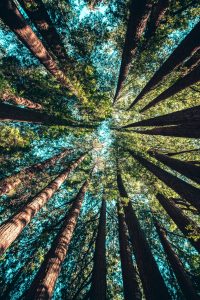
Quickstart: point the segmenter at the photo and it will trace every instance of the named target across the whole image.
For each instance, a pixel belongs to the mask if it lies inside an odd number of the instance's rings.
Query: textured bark
[[[139,222],[133,209],[130,201],[129,200],[128,205],[124,204],[123,207],[125,216],[126,224],[127,224],[130,238],[133,248],[135,257],[144,291],[146,299],[150,300],[171,299],[166,286],[153,256],[151,250],[145,237],[144,233],[141,228]],[[128,195],[123,184],[123,182],[120,173],[118,169],[117,182],[120,196],[123,198],[125,197],[128,198]]]
[[[7,221],[3,223],[0,227],[0,255],[4,253],[7,249],[16,239],[20,234],[25,227],[30,223],[32,219],[56,192],[67,178],[72,171],[82,162],[85,157],[85,154],[73,163],[64,171],[59,175],[49,184],[40,192],[27,204],[17,213],[13,216]]]
[[[148,153],[159,161],[163,163],[167,166],[178,172],[194,181],[199,184],[200,184],[200,167],[174,158],[169,157],[160,153],[149,151]]]
[[[24,299],[30,299],[34,300],[39,299],[51,299],[53,294],[54,288],[62,266],[62,264],[67,254],[68,248],[74,232],[80,212],[86,191],[87,191],[89,180],[86,180],[82,186],[73,203],[69,211],[66,215],[62,226],[58,234],[54,240],[50,249],[46,255],[43,262],[30,287],[24,295]]]
[[[190,32],[183,40],[169,57],[165,62],[156,72],[133,102],[130,106],[129,109],[130,109],[146,94],[151,90],[162,80],[176,68],[188,58],[190,58],[194,53],[200,49],[200,42],[199,38],[200,32],[200,21]]]
[[[25,168],[18,172],[0,181],[0,196],[7,194],[12,190],[16,188],[17,188],[17,186],[23,182],[28,181],[35,175],[39,172],[44,170],[45,169],[55,165],[57,161],[63,158],[72,152],[72,150],[66,149],[60,153],[40,163],[35,164],[29,167]]]
[[[123,51],[121,64],[118,81],[116,92],[114,98],[114,103],[115,103],[122,89],[124,83],[128,74],[131,64],[133,58],[135,54],[141,37],[146,27],[147,22],[151,12],[152,6],[152,5],[151,1],[147,0],[138,0],[134,1],[132,0],[130,8],[130,14],[128,24]]]
[[[198,122],[188,123],[185,125],[181,125],[165,127],[160,127],[147,130],[134,131],[141,134],[155,135],[168,136],[176,137],[193,138],[200,138],[200,121]]]
[[[122,128],[138,127],[149,126],[158,126],[171,125],[186,124],[192,122],[200,121],[200,106],[197,106],[178,111],[164,115],[159,116],[145,120],[144,120],[123,126]]]
[[[133,152],[132,150],[128,150],[132,157],[138,161],[140,163],[148,170],[152,173],[160,180],[186,200],[200,212],[200,200],[199,202],[200,196],[200,189],[194,187],[186,182],[171,174],[166,171],[155,165],[151,162],[139,155]]]
[[[68,88],[74,95],[77,95],[77,91],[74,88],[71,83],[61,70],[58,67],[55,61],[38,38],[31,28],[26,22],[22,15],[17,8],[15,4],[12,0],[2,0],[0,4],[0,17],[7,26],[16,34],[19,39],[31,52],[45,67],[63,86]]]
[[[182,292],[186,300],[199,300],[200,298],[197,294],[193,286],[190,278],[186,272],[184,268],[182,263],[174,250],[173,250],[171,245],[167,238],[165,230],[163,229],[157,221],[154,221],[155,226],[160,240],[166,254],[169,262],[173,270],[179,284]]]
[[[159,202],[163,207],[167,213],[171,218],[177,226],[179,229],[187,238],[196,250],[200,253],[200,238],[196,240],[192,239],[191,236],[193,232],[193,229],[198,232],[199,232],[200,235],[200,229],[190,218],[185,215],[184,214],[180,208],[176,206],[174,202],[170,199],[168,199],[161,194],[159,192],[156,196]]]
[[[157,97],[144,107],[141,111],[142,112],[143,112],[156,105],[160,102],[165,100],[173,96],[183,90],[196,83],[200,80],[200,64],[199,66],[195,68],[189,73],[179,79],[171,86]]]
[[[92,275],[91,282],[91,286],[89,295],[91,300],[95,299],[96,300],[106,300],[106,291],[107,287],[106,280],[106,272],[107,274],[106,265],[106,202],[103,198],[101,209],[97,236],[95,246],[94,260]]]
[[[1,98],[1,101],[6,102],[10,102],[14,104],[21,105],[25,107],[30,109],[41,110],[43,109],[42,105],[38,103],[32,102],[32,101],[22,97],[16,96],[16,95],[5,92],[5,94],[4,92]]]
[[[119,203],[117,203],[118,219],[119,240],[120,250],[121,265],[122,271],[123,287],[124,299],[127,300],[138,299],[142,299],[142,295],[141,295],[139,286],[137,281],[137,277],[135,268],[133,264],[131,249],[130,250],[127,229],[123,212],[120,211],[122,208]]]

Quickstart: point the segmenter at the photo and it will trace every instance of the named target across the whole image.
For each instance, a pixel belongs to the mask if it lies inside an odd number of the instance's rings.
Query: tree
[[[10,102],[14,104],[21,105],[27,108],[32,109],[39,110],[43,110],[42,104],[36,103],[28,99],[21,97],[15,95],[10,93],[5,92],[1,97],[1,101],[6,102]]]
[[[85,156],[86,155],[82,155],[81,157],[74,162],[65,170],[60,174],[46,187],[34,197],[33,197],[29,203],[25,205],[22,209],[7,221],[3,223],[0,227],[0,254],[3,254],[7,249],[15,240],[20,234],[25,227],[29,224],[31,220],[38,212],[47,202],[54,194],[60,187],[67,178],[72,171],[84,160]]]

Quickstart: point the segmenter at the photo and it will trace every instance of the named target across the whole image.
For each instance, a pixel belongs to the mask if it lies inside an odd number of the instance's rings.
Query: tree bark
[[[71,83],[61,70],[58,67],[55,61],[38,38],[31,28],[26,22],[22,15],[17,8],[14,2],[10,0],[2,0],[0,4],[0,17],[7,26],[16,34],[19,39],[31,52],[45,67],[63,86],[68,88],[73,94],[77,96],[77,92],[74,88]]]
[[[95,299],[96,300],[106,300],[106,291],[107,287],[106,280],[106,272],[107,274],[106,265],[106,201],[102,198],[102,203],[99,222],[97,236],[95,246],[95,251],[93,261],[94,261],[92,274],[90,291],[89,295],[91,300]]]
[[[158,126],[171,125],[186,124],[192,122],[200,121],[200,105],[198,106],[197,106],[186,109],[163,115],[133,123],[123,126],[122,128],[138,127],[149,126]]]
[[[32,283],[30,287],[27,292],[25,292],[23,299],[34,299],[32,300],[41,299],[51,299],[53,294],[54,288],[62,266],[62,264],[67,254],[68,248],[74,232],[80,212],[86,191],[87,191],[89,180],[86,180],[82,186],[73,203],[66,215],[62,226],[58,234],[54,240],[50,249],[46,255],[43,262]]]
[[[72,171],[82,162],[85,157],[85,154],[73,163],[64,171],[59,175],[46,187],[34,197],[33,197],[31,201],[27,204],[17,213],[13,216],[7,221],[3,223],[0,227],[0,255],[2,255],[7,249],[16,239],[20,234],[25,227],[29,224],[32,219],[38,212],[48,201],[55,193],[60,187],[67,178]]]
[[[6,102],[10,102],[14,104],[21,105],[27,108],[32,109],[39,110],[43,110],[43,108],[41,104],[33,102],[32,101],[22,97],[16,96],[16,95],[5,92],[5,94],[4,92],[1,98],[1,101]]]
[[[44,170],[45,169],[55,165],[57,161],[63,158],[72,152],[72,150],[66,149],[60,153],[42,162],[38,163],[35,164],[29,167],[25,168],[18,172],[0,181],[0,196],[7,194],[12,190],[16,188],[21,183],[28,179],[29,181],[34,175],[34,174]]]
[[[131,249],[130,250],[127,229],[124,216],[123,211],[121,211],[122,208],[119,203],[117,203],[118,219],[119,241],[120,251],[121,265],[122,271],[123,287],[124,299],[127,300],[138,299],[142,299],[142,297],[139,286],[137,280],[137,276],[135,268],[133,264]]]
[[[123,51],[121,64],[118,81],[116,92],[114,98],[114,103],[115,103],[122,89],[124,83],[128,74],[131,64],[133,58],[135,54],[141,37],[146,27],[147,22],[151,13],[152,5],[151,1],[147,0],[138,0],[134,1],[132,0],[130,8],[130,14],[128,24]]]
[[[196,83],[200,80],[200,64],[199,66],[195,68],[189,73],[179,79],[171,86],[157,97],[144,107],[140,112],[143,112],[156,105],[160,102],[165,100],[173,96],[183,90]]]
[[[200,253],[200,238],[196,240],[194,240],[191,236],[193,232],[193,228],[194,229],[200,234],[200,229],[190,218],[183,214],[182,210],[178,207],[175,204],[171,199],[168,199],[161,194],[159,192],[156,196],[159,202],[177,226],[181,232],[185,235],[195,249]]]
[[[142,98],[151,90],[162,80],[176,68],[188,58],[192,56],[194,53],[200,49],[200,43],[199,39],[200,31],[200,22],[195,25],[195,26],[190,32],[182,41],[164,63],[156,72],[133,102],[130,106],[129,109],[130,109]]]
[[[194,181],[199,184],[200,184],[200,167],[193,165],[187,162],[182,161],[177,159],[175,159],[154,151],[148,151],[148,152],[151,156],[156,158],[159,161],[163,163],[167,166],[178,172]]]
[[[171,245],[167,238],[165,230],[163,229],[157,221],[154,221],[155,226],[160,240],[168,259],[171,266],[173,270],[179,284],[182,292],[186,300],[198,300],[200,299],[195,290],[192,284],[191,280],[185,270],[182,263],[178,257],[175,251],[173,250]]]
[[[171,299],[166,286],[162,277],[159,270],[150,248],[143,232],[140,226],[139,222],[133,209],[130,201],[129,200],[128,205],[124,204],[123,207],[125,216],[126,224],[127,224],[130,238],[133,248],[135,257],[143,287],[146,299],[150,300]],[[121,196],[123,202],[123,198],[128,198],[128,195],[123,184],[120,172],[118,171],[117,178],[117,182],[120,196]]]
[[[166,184],[166,185],[172,189],[183,198],[186,200],[200,212],[200,200],[199,202],[200,196],[200,190],[197,188],[180,179],[155,165],[151,162],[139,155],[135,153],[131,150],[128,150],[128,151],[134,159],[135,159],[140,163],[148,170],[152,173],[160,180]]]

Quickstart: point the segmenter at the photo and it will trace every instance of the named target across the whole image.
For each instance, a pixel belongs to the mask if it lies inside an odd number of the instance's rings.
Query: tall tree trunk
[[[0,4],[0,17],[3,21],[17,36],[20,40],[45,67],[63,86],[68,88],[73,94],[77,96],[77,92],[71,83],[61,70],[58,67],[55,61],[51,56],[42,43],[38,38],[31,28],[26,22],[22,15],[17,8],[16,4],[11,0],[2,0]]]
[[[133,264],[131,249],[130,250],[127,229],[124,216],[123,211],[121,211],[122,208],[119,203],[117,203],[118,219],[119,241],[120,251],[121,265],[122,271],[123,287],[124,299],[127,300],[138,299],[142,299],[142,297],[139,286],[137,280],[137,276],[136,271]]]
[[[143,112],[154,106],[160,102],[165,100],[173,96],[179,92],[198,82],[200,79],[200,64],[199,66],[195,68],[189,73],[179,79],[171,86],[148,104],[139,112]]]
[[[43,109],[42,105],[38,103],[32,102],[32,101],[22,97],[17,96],[8,92],[6,92],[2,94],[0,101],[6,102],[10,102],[14,104],[21,105],[25,107],[30,109],[41,110]]]
[[[188,153],[200,151],[200,148],[196,148],[198,149],[182,150],[184,151],[172,152],[166,153],[166,155],[171,156],[172,156]]]
[[[149,154],[154,157],[159,161],[163,163],[169,167],[185,176],[198,183],[199,185],[200,183],[200,167],[193,165],[187,162],[186,162],[176,159],[166,156],[168,155],[163,155],[163,154],[151,151],[148,151]]]
[[[147,0],[138,0],[134,1],[132,0],[130,6],[130,14],[128,24],[123,51],[121,64],[118,81],[116,92],[114,98],[114,103],[115,103],[122,89],[124,83],[128,74],[131,64],[133,58],[135,54],[141,37],[146,27],[147,22],[151,12],[152,6],[152,5],[151,1]]]
[[[186,300],[196,300],[200,299],[195,290],[189,277],[184,268],[182,263],[178,257],[175,251],[173,250],[171,245],[167,238],[165,230],[163,229],[157,221],[154,221],[155,226],[160,240],[168,259],[171,266],[173,270],[179,284],[181,288],[181,290]]]
[[[185,199],[200,212],[200,200],[199,202],[200,196],[200,191],[198,188],[194,187],[193,186],[162,169],[146,159],[130,150],[128,150],[132,157],[138,161],[140,163],[148,170],[152,173],[160,180],[163,182],[177,193],[183,198]]]
[[[184,74],[186,74],[190,72],[200,64],[200,50],[199,50],[185,62],[183,66],[185,70]]]
[[[188,123],[185,125],[181,125],[165,127],[160,127],[147,130],[134,131],[141,134],[155,135],[168,136],[177,137],[192,138],[196,138],[196,139],[200,138],[200,121],[198,122]]]
[[[36,174],[39,172],[56,164],[58,160],[60,160],[72,152],[72,150],[66,149],[65,150],[58,154],[42,162],[38,163],[37,163],[29,167],[25,168],[18,172],[0,181],[0,196],[7,194],[12,190],[16,188],[21,183],[28,179],[29,180]]]
[[[86,191],[87,191],[89,180],[86,180],[82,186],[73,203],[66,215],[62,226],[58,234],[54,240],[50,249],[46,255],[43,262],[32,283],[29,289],[24,295],[24,299],[30,300],[43,299],[51,299],[52,297],[55,285],[61,269],[62,264],[67,254],[68,248],[74,232],[80,212]]]
[[[198,106],[197,106],[178,111],[164,115],[159,116],[145,120],[144,120],[126,125],[121,128],[124,128],[136,127],[151,126],[158,126],[171,125],[186,124],[192,122],[200,121],[200,105]]]
[[[73,163],[40,192],[27,204],[17,213],[13,216],[7,221],[3,223],[0,227],[0,255],[4,253],[7,249],[16,239],[20,234],[25,227],[29,224],[32,219],[38,212],[48,201],[55,193],[60,187],[67,178],[72,171],[82,162],[86,155],[82,155],[80,158]]]
[[[107,287],[106,280],[106,272],[107,274],[106,265],[106,202],[103,198],[102,203],[99,222],[97,236],[95,246],[95,251],[93,261],[94,261],[92,274],[90,291],[89,295],[91,300],[95,299],[96,300],[106,300],[106,291]]]
[[[146,299],[150,300],[171,299],[166,286],[153,256],[150,248],[143,232],[140,226],[139,222],[133,209],[130,201],[129,200],[128,205],[124,204],[123,207],[125,216],[126,224],[127,224],[130,238],[133,248],[135,257],[143,287]],[[128,195],[123,184],[122,178],[120,173],[118,169],[117,182],[120,196],[121,196],[123,202],[123,198],[128,198]]]
[[[200,31],[200,22],[199,22],[182,41],[174,51],[168,58],[164,63],[156,72],[133,102],[130,106],[129,109],[130,109],[142,98],[151,90],[162,80],[176,68],[188,58],[192,56],[194,53],[200,49],[200,43],[199,39]]]
[[[196,239],[198,240],[191,238],[192,234],[194,234],[194,230],[198,232],[200,235],[200,229],[190,218],[183,214],[182,210],[174,204],[174,202],[170,199],[168,199],[161,194],[159,192],[156,196],[159,202],[163,207],[167,213],[171,218],[177,226],[182,233],[186,236],[194,248],[200,253],[200,238]]]

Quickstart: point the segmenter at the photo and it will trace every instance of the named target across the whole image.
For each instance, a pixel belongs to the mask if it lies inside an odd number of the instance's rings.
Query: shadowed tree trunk
[[[191,237],[192,233],[193,235],[193,230],[197,231],[200,235],[200,229],[190,218],[183,214],[182,210],[178,207],[175,204],[171,199],[168,199],[161,194],[159,192],[156,196],[159,202],[163,207],[167,213],[171,218],[177,226],[179,229],[187,238],[196,250],[200,253],[200,237],[196,240]]]
[[[106,265],[106,201],[102,198],[102,203],[99,222],[97,236],[95,246],[95,251],[93,261],[94,261],[92,274],[90,291],[89,296],[91,300],[95,299],[96,300],[106,300],[106,291],[107,287],[106,280],[106,272],[107,274]]]
[[[77,92],[74,88],[71,83],[61,70],[58,67],[55,61],[38,38],[31,28],[26,22],[24,18],[17,8],[15,4],[12,0],[2,0],[0,4],[0,17],[3,21],[17,36],[20,40],[32,53],[46,68],[61,84],[69,89],[73,94],[77,96]]]
[[[169,167],[187,177],[196,182],[200,184],[200,167],[196,166],[191,164],[177,159],[171,158],[166,155],[161,154],[156,152],[148,151],[149,154],[154,157],[159,161],[163,163]]]
[[[54,288],[62,266],[62,264],[67,254],[68,248],[74,232],[80,212],[86,191],[87,191],[89,180],[86,180],[82,186],[79,192],[75,198],[71,207],[67,213],[64,220],[63,224],[58,234],[54,240],[50,249],[46,255],[43,262],[32,283],[30,287],[27,292],[25,292],[23,299],[31,300],[42,299],[51,299],[53,294]]]
[[[0,101],[6,102],[10,102],[14,104],[21,105],[25,107],[30,109],[41,110],[43,109],[42,105],[38,103],[32,102],[32,101],[22,97],[17,96],[13,94],[5,92],[1,97]]]
[[[180,179],[155,165],[151,162],[139,155],[135,153],[131,150],[128,150],[128,151],[134,159],[135,159],[141,164],[148,170],[152,173],[160,180],[186,200],[200,212],[200,200],[199,202],[200,196],[200,190],[197,188]]]
[[[141,296],[139,285],[138,286],[136,271],[133,264],[131,249],[130,250],[127,229],[124,216],[123,211],[120,210],[124,208],[122,208],[119,203],[117,203],[118,219],[119,240],[120,250],[121,265],[122,271],[123,287],[124,299],[126,300],[130,300],[134,299],[137,300],[142,299],[142,294]]]
[[[131,204],[129,200],[128,205],[124,203],[123,207],[125,216],[126,224],[127,224],[130,238],[133,248],[135,257],[144,291],[146,299],[150,300],[171,299],[166,286],[153,256],[150,248],[134,211]],[[121,196],[123,202],[123,198],[128,198],[128,195],[123,184],[122,178],[120,173],[118,169],[117,182],[120,196]]]
[[[200,299],[195,290],[193,286],[190,278],[186,272],[184,268],[182,263],[174,250],[173,250],[171,245],[167,238],[165,230],[163,229],[157,221],[154,221],[155,226],[160,240],[168,259],[171,266],[173,270],[179,284],[181,288],[181,290],[186,300],[198,300]]]
[[[31,179],[31,178],[39,172],[44,170],[45,169],[55,165],[57,161],[63,158],[72,152],[72,150],[68,149],[67,149],[52,157],[51,158],[39,163],[37,163],[27,168],[25,168],[18,172],[0,181],[0,196],[7,194],[12,190],[16,188],[19,184]]]
[[[166,155],[171,156],[172,156],[188,153],[200,151],[200,148],[195,149],[185,150],[177,152],[166,153]]]
[[[144,107],[140,112],[143,112],[156,105],[160,102],[165,100],[173,96],[179,92],[198,82],[200,79],[200,64],[198,67],[194,68],[191,72],[187,74],[183,77],[179,79],[171,86],[157,97]]]
[[[123,51],[121,64],[118,81],[116,92],[114,98],[114,103],[115,103],[122,89],[124,83],[128,74],[131,64],[133,58],[135,54],[141,37],[146,27],[147,22],[151,12],[152,6],[152,5],[151,1],[147,0],[136,0],[134,1],[132,0],[130,6],[130,14],[128,22],[127,29]]]
[[[60,187],[67,178],[72,171],[85,159],[85,154],[73,163],[64,171],[59,175],[49,184],[40,192],[27,204],[17,213],[13,216],[7,221],[3,223],[0,227],[0,255],[4,253],[7,249],[16,239],[20,234],[25,227],[29,224],[32,219],[38,212],[48,201],[55,193]]]
[[[200,64],[200,50],[199,50],[185,62],[183,66],[185,70],[185,68],[186,68],[185,72],[182,74],[186,74],[190,72]]]
[[[199,36],[200,34],[200,22],[199,22],[182,41],[169,57],[164,63],[156,72],[143,89],[130,106],[129,109],[130,109],[146,94],[151,90],[162,80],[176,68],[188,58],[192,56],[195,52],[199,50],[200,46]]]
[[[145,120],[144,120],[126,125],[121,128],[124,128],[136,127],[149,126],[157,126],[185,124],[192,122],[200,121],[200,106],[197,106],[178,111],[164,115],[159,116]]]

